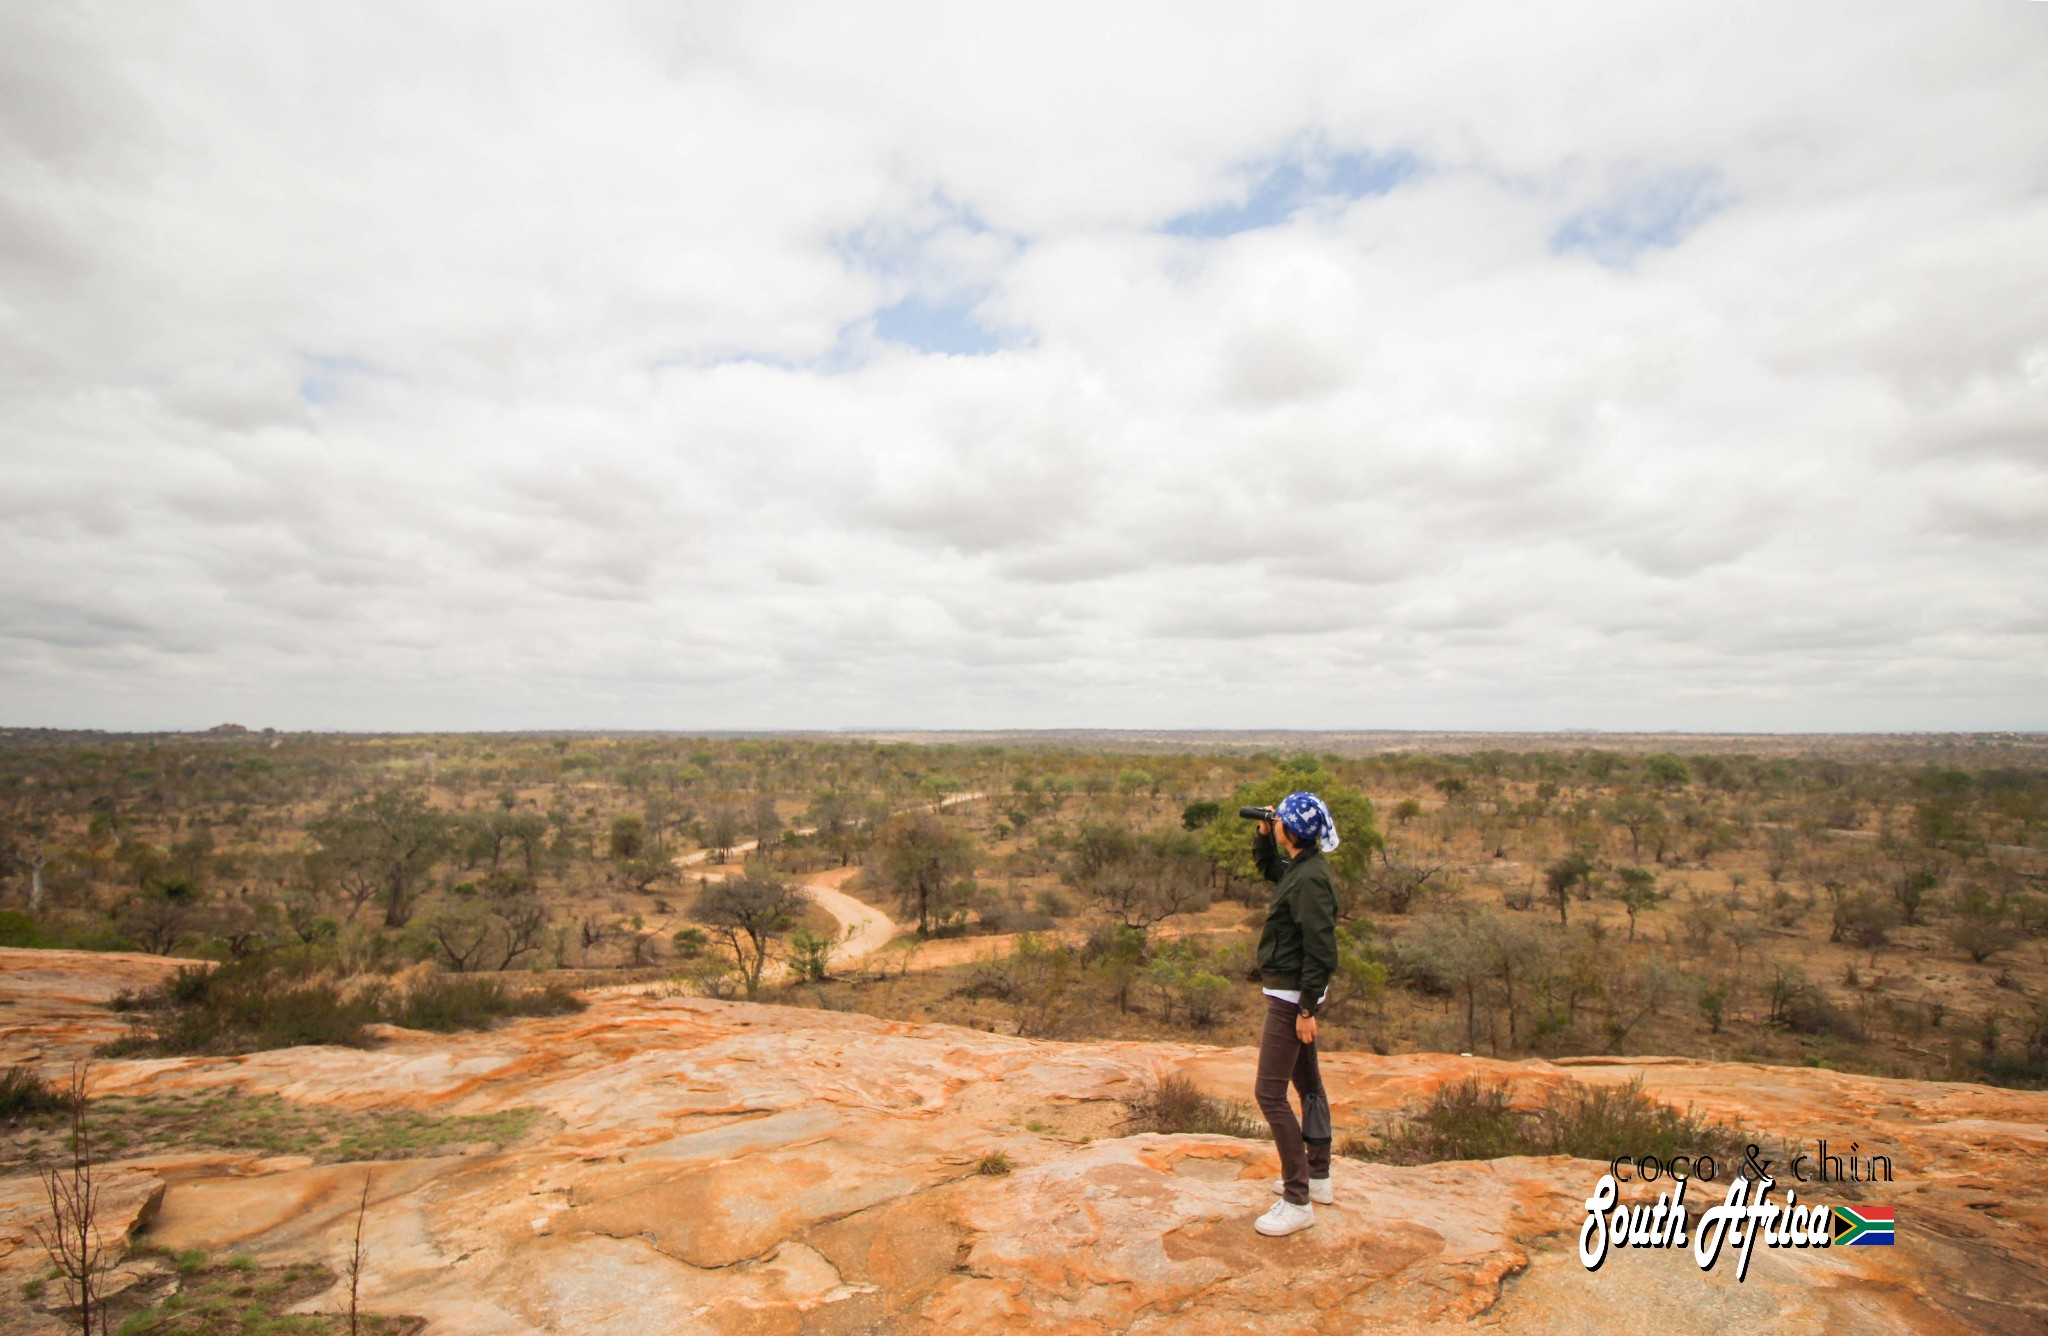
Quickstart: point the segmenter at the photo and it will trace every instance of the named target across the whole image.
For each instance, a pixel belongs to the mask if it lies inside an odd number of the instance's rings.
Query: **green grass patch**
[[[1553,1093],[1535,1110],[1518,1111],[1510,1107],[1511,1095],[1506,1084],[1473,1078],[1444,1085],[1421,1107],[1377,1137],[1349,1140],[1339,1147],[1340,1153],[1367,1160],[1410,1165],[1449,1160],[1482,1160],[1516,1156],[1562,1155],[1606,1161],[1617,1155],[1653,1155],[1666,1162],[1676,1155],[1711,1155],[1720,1163],[1737,1163],[1744,1140],[1740,1130],[1711,1121],[1689,1109],[1682,1113],[1645,1095],[1640,1078],[1619,1086],[1592,1086],[1576,1083]]]
[[[71,916],[47,915],[40,918],[19,910],[0,910],[0,947],[102,951],[134,950],[134,944],[109,923]]]
[[[119,1336],[337,1336],[350,1330],[346,1313],[294,1314],[285,1311],[315,1296],[329,1295],[323,1306],[346,1305],[346,1291],[336,1289],[335,1273],[313,1265],[264,1266],[255,1259],[237,1256],[195,1267],[184,1266],[188,1255],[178,1254],[179,1271],[170,1292],[152,1296],[147,1305],[125,1313],[115,1329]],[[424,1327],[424,1319],[360,1313],[358,1329],[364,1336],[410,1336]]]
[[[407,1109],[346,1110],[298,1103],[281,1097],[222,1089],[145,1098],[102,1097],[88,1102],[87,1122],[97,1153],[108,1159],[171,1151],[206,1150],[273,1155],[304,1155],[320,1163],[419,1158],[451,1153],[469,1145],[505,1146],[521,1139],[542,1115],[529,1107],[482,1115],[436,1114]],[[44,1158],[61,1150],[69,1125],[69,1114],[44,1114],[15,1125],[0,1139],[0,1171]],[[176,1257],[183,1270],[208,1265],[204,1253]],[[232,1258],[221,1264],[230,1268],[241,1264]]]

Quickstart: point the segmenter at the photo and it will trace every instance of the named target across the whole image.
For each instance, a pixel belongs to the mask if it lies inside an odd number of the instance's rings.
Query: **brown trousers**
[[[1308,1179],[1330,1176],[1331,1144],[1327,1099],[1322,1082],[1315,1045],[1301,1044],[1296,1031],[1297,1005],[1270,997],[1260,1046],[1255,1087],[1256,1100],[1271,1129],[1280,1156],[1285,1199],[1296,1205],[1309,1203]],[[1290,1082],[1300,1095],[1304,1115],[1298,1119],[1286,1096]]]

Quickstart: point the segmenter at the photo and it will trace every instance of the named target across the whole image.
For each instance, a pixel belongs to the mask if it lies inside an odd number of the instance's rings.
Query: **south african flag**
[[[1831,1241],[1833,1246],[1856,1245],[1893,1245],[1895,1231],[1895,1207],[1861,1206],[1857,1207],[1835,1206],[1833,1212]]]

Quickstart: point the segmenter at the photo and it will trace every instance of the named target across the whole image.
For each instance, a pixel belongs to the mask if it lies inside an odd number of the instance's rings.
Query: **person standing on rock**
[[[1259,1234],[1279,1237],[1314,1225],[1313,1203],[1332,1204],[1330,1114],[1315,1047],[1317,1014],[1337,965],[1337,903],[1324,854],[1339,847],[1338,835],[1328,807],[1312,793],[1293,792],[1276,806],[1277,821],[1260,821],[1254,839],[1254,858],[1265,879],[1277,883],[1257,952],[1267,1006],[1259,1052],[1255,1090],[1256,1100],[1271,1128],[1281,1161],[1282,1177],[1274,1186],[1282,1198],[1254,1223]],[[1300,1096],[1302,1113],[1298,1121],[1286,1095],[1290,1081]]]

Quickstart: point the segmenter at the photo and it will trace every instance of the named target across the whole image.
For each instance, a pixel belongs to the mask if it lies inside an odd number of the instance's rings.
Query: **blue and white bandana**
[[[1297,791],[1289,794],[1277,805],[1279,820],[1300,843],[1317,843],[1325,853],[1338,849],[1340,842],[1331,813],[1323,801],[1311,793]]]

